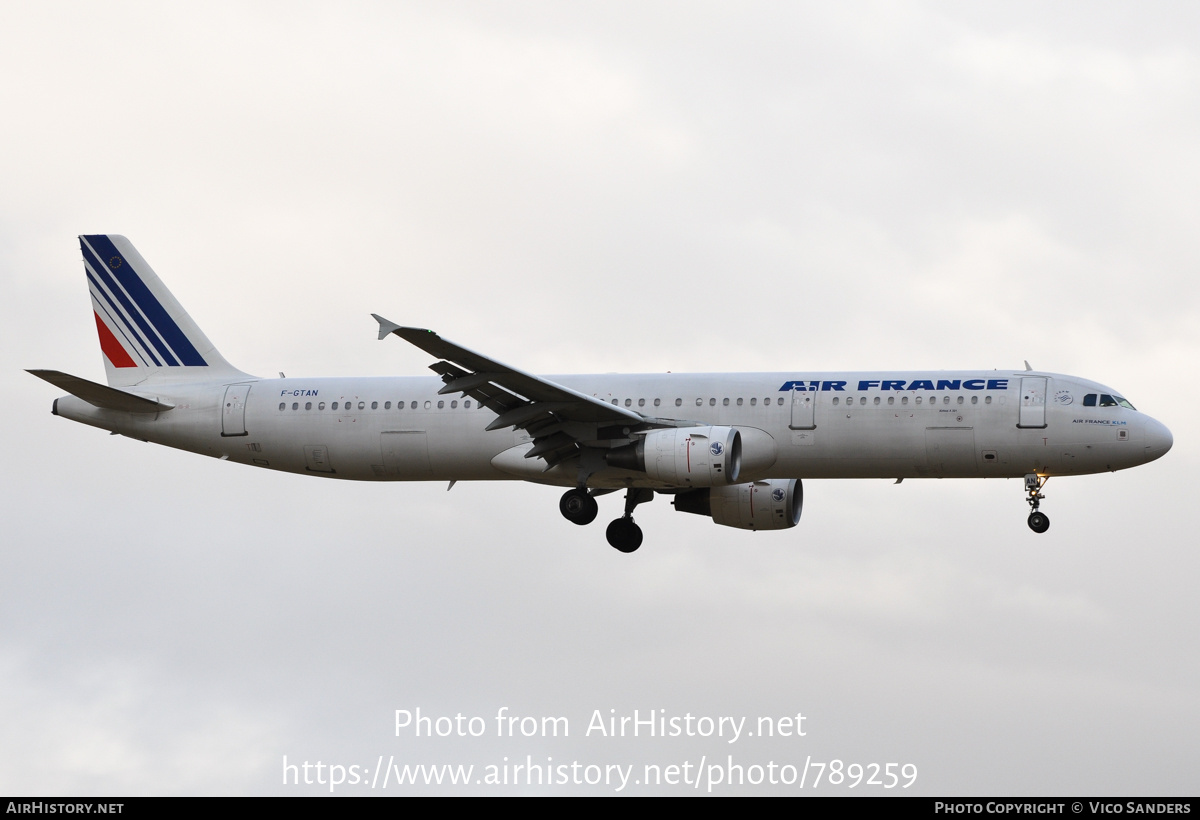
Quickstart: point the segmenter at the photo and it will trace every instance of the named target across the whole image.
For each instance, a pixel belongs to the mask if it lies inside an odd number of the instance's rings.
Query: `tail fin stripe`
[[[98,314],[94,312],[100,343],[102,351],[115,368],[137,367],[137,363],[133,360]]]
[[[130,339],[119,323],[114,319],[104,305],[97,300],[92,293],[94,313],[99,321],[105,324],[105,329],[113,336],[113,340],[134,360],[134,366],[148,367],[146,355]],[[103,337],[101,339],[103,351]]]
[[[176,355],[182,364],[192,366],[207,366],[206,362],[166,310],[145,284],[130,264],[120,264],[121,256],[106,235],[88,236],[88,241],[101,258],[106,258],[117,265],[113,270],[114,275]]]
[[[137,345],[132,347],[136,350],[139,345],[143,353],[157,366],[163,366],[154,355],[153,350],[134,325],[125,315],[114,299],[114,295],[118,300],[125,301],[124,294],[117,290],[111,292],[102,286],[99,280],[103,275],[93,271],[91,262],[85,259],[85,268],[88,278],[94,289],[107,305],[106,313],[113,326],[117,328],[128,341],[136,340]]]
[[[85,262],[103,285],[103,290],[115,297],[123,310],[119,311],[127,320],[132,330],[135,324],[144,335],[143,341],[148,340],[147,351],[153,346],[168,366],[175,366],[180,363],[177,357],[151,324],[149,319],[135,302],[132,296],[119,280],[113,275],[113,271],[99,257],[92,248],[86,248]],[[109,256],[111,265],[124,266],[123,259],[115,252]]]

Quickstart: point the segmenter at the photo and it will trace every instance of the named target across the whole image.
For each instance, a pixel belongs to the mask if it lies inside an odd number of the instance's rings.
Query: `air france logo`
[[[784,489],[780,488],[775,488],[772,492],[772,497],[776,502],[780,502],[784,500],[786,493]]]
[[[722,443],[718,441],[713,441],[710,447],[710,451],[712,455],[718,457],[722,455],[724,448]]]

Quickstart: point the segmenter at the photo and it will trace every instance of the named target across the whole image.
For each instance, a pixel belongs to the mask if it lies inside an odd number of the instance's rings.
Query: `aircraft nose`
[[[1171,448],[1173,444],[1173,436],[1167,427],[1158,421],[1147,417],[1144,428],[1145,440],[1145,453],[1147,461],[1155,460],[1166,454]]]

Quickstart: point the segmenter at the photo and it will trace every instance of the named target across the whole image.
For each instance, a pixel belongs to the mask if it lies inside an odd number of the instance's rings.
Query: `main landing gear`
[[[594,521],[598,513],[598,505],[594,497],[585,490],[579,489],[573,489],[565,493],[560,500],[560,512],[568,520],[578,525],[586,525]]]
[[[631,489],[627,490],[624,515],[610,523],[606,531],[606,536],[610,545],[624,553],[632,553],[641,546],[643,539],[642,529],[633,521],[632,513],[638,504],[653,500],[654,494],[650,489]],[[560,511],[566,519],[578,525],[590,524],[598,515],[598,505],[593,495],[585,490],[577,488],[568,491],[560,498]]]
[[[1049,528],[1050,524],[1049,517],[1039,511],[1039,503],[1046,497],[1039,491],[1048,480],[1048,476],[1040,476],[1036,474],[1026,474],[1025,479],[1025,486],[1028,497],[1026,502],[1030,505],[1031,511],[1027,521],[1029,527],[1036,533],[1045,533]]]
[[[642,529],[633,521],[632,513],[638,504],[653,500],[654,494],[652,490],[643,488],[639,489],[629,488],[626,493],[625,511],[623,516],[611,522],[606,531],[606,538],[611,546],[624,553],[631,553],[635,551],[641,546],[643,539]]]

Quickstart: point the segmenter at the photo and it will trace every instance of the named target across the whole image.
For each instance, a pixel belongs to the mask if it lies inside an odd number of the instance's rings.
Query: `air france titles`
[[[875,389],[883,391],[916,391],[920,390],[937,391],[960,390],[1007,390],[1009,379],[881,379],[876,380],[859,380],[855,389],[859,391],[869,391]],[[788,380],[779,388],[780,392],[843,392],[847,390],[848,380]]]

